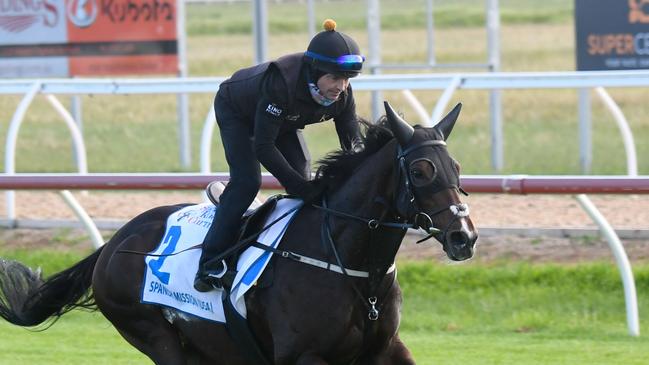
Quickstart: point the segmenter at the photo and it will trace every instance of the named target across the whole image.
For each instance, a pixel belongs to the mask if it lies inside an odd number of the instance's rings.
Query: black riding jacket
[[[307,68],[302,60],[304,54],[298,53],[285,56],[271,62],[264,63],[237,71],[232,77],[221,84],[216,98],[223,98],[238,116],[241,122],[249,125],[254,141],[255,152],[259,162],[289,190],[295,189],[306,180],[290,166],[275,144],[277,137],[285,133],[292,133],[299,129],[303,129],[306,125],[322,122],[333,118],[341,146],[345,149],[350,149],[354,140],[359,136],[359,131],[351,85],[339,97],[332,105],[325,107],[318,104],[312,99],[307,82]]]

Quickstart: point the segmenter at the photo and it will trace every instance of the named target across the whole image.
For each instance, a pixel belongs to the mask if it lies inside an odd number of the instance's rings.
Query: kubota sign
[[[649,68],[649,0],[575,0],[575,7],[577,70],[608,70],[645,69]]]
[[[0,77],[56,77],[102,75],[139,74],[174,74],[178,71],[176,21],[176,0],[0,0]]]

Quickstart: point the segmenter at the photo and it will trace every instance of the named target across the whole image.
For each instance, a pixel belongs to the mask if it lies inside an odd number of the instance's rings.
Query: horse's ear
[[[386,112],[386,116],[389,123],[390,127],[398,142],[401,146],[405,146],[411,139],[414,133],[414,128],[411,126],[396,113],[387,101],[384,101],[384,105]]]
[[[442,134],[443,139],[446,140],[450,134],[459,115],[462,105],[461,103],[458,103],[438,124],[433,127]]]

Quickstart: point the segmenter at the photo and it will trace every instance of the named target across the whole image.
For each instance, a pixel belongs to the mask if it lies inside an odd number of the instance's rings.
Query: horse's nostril
[[[454,231],[450,233],[449,238],[450,243],[454,246],[463,248],[469,243],[469,239],[467,234],[465,232],[461,231]]]
[[[462,261],[470,258],[473,256],[475,239],[473,239],[471,234],[462,230],[452,231],[448,233],[446,242],[444,246],[448,256],[451,260],[458,261]]]

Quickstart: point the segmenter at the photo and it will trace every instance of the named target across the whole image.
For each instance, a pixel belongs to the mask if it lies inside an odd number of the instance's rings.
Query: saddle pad
[[[170,215],[167,220],[166,231],[158,247],[145,257],[146,269],[142,289],[141,302],[170,307],[209,320],[225,323],[222,299],[223,291],[219,290],[203,293],[197,291],[192,287],[201,252],[198,248],[182,251],[202,242],[212,221],[217,207],[209,203],[186,207]],[[260,276],[270,260],[272,253],[251,246],[240,256],[237,266],[238,270],[229,299],[241,316],[246,317],[245,294]],[[302,201],[294,199],[281,199],[266,221],[265,226],[287,213],[282,219],[260,234],[258,242],[276,249],[295,213],[302,205]],[[176,255],[170,254],[182,252]]]

